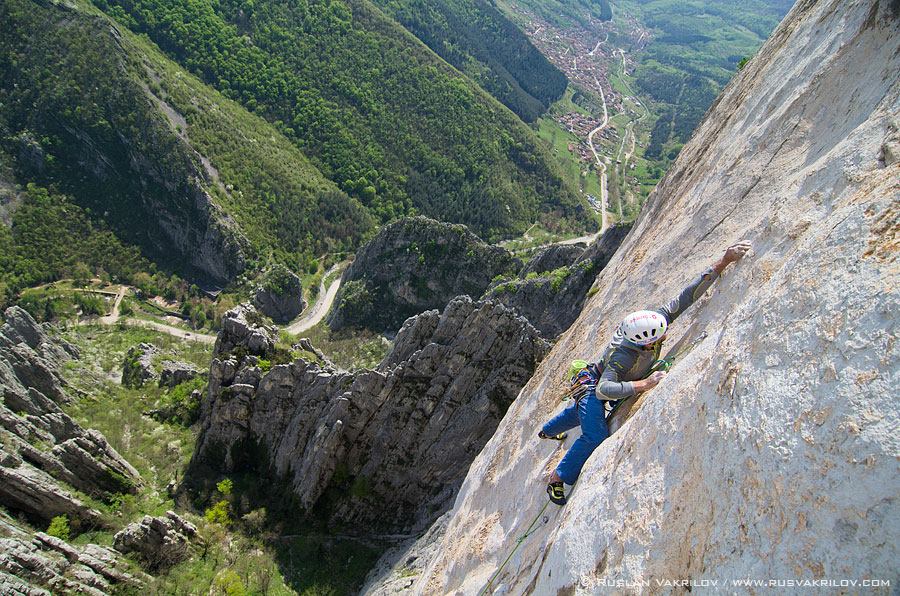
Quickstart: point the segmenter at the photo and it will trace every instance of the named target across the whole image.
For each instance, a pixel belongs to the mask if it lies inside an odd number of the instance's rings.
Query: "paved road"
[[[601,226],[600,233],[606,230],[608,226],[607,216],[608,200],[607,181],[606,166],[601,159],[593,144],[593,136],[607,126],[609,121],[607,107],[604,94],[602,88],[595,77],[595,82],[600,92],[603,105],[603,122],[588,134],[588,141],[590,149],[593,154],[598,165],[601,169],[600,179],[601,189]]]
[[[339,263],[334,265],[323,275],[316,303],[296,320],[283,329],[291,334],[296,335],[308,330],[322,321],[330,309],[335,299],[341,284],[341,277],[339,276],[325,289],[325,281],[332,273],[336,272],[343,263]]]

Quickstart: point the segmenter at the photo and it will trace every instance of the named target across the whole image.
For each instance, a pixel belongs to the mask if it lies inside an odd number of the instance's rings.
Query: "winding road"
[[[589,133],[588,138],[588,143],[591,151],[594,156],[598,166],[601,168],[600,178],[601,192],[601,226],[600,233],[604,232],[608,226],[607,216],[608,200],[606,165],[601,159],[594,145],[593,140],[594,135],[604,129],[608,124],[609,120],[607,106],[602,87],[595,77],[595,82],[599,90],[603,104],[603,122]]]
[[[124,319],[120,314],[120,305],[130,287],[123,285],[116,291],[113,306],[109,314],[95,319],[87,319],[79,321],[77,325],[87,325],[95,322],[102,325],[111,326],[119,323],[134,327],[140,327],[150,329],[183,339],[211,345],[215,343],[217,336],[188,330],[163,323],[130,317]],[[326,289],[324,281],[346,263],[339,263],[332,266],[323,276],[317,301],[296,320],[283,328],[288,334],[296,335],[308,330],[323,320],[333,304],[341,284],[341,277],[334,279]]]
[[[322,321],[333,304],[341,284],[341,276],[337,277],[328,287],[326,291],[325,284],[325,280],[339,268],[344,263],[339,263],[334,265],[323,275],[316,303],[304,313],[296,320],[283,329],[294,336],[308,330]]]

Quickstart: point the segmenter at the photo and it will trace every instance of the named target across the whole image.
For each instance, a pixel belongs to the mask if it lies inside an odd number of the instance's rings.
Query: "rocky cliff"
[[[896,1],[800,0],[761,50],[723,92],[652,197],[622,247],[599,276],[596,293],[523,390],[468,473],[436,547],[415,552],[435,554],[420,564],[421,573],[405,570],[403,556],[390,574],[370,585],[371,593],[406,575],[405,590],[417,594],[533,593],[542,594],[602,593],[614,588],[627,593],[669,593],[689,590],[672,582],[752,580],[882,580],[896,588],[900,510],[898,371],[898,235],[900,166],[896,152],[900,87],[900,18]],[[754,250],[716,282],[708,295],[672,325],[669,342],[703,338],[633,410],[631,418],[592,454],[565,507],[546,506],[545,480],[566,448],[534,440],[539,425],[559,409],[560,380],[572,357],[597,357],[625,313],[669,299],[733,242],[751,240]],[[535,531],[515,548],[533,519]],[[726,591],[754,591],[725,583]]]
[[[72,346],[49,337],[27,312],[17,307],[10,307],[4,314],[6,321],[0,329],[0,388],[4,400],[0,406],[0,432],[2,455],[0,463],[0,502],[8,508],[46,522],[55,516],[65,514],[81,520],[89,525],[99,523],[99,514],[61,486],[60,481],[92,496],[101,498],[116,493],[133,493],[139,480],[138,472],[112,448],[99,432],[83,429],[59,408],[68,398],[58,371],[61,363],[77,354]]]
[[[201,433],[188,477],[203,478],[207,470],[219,474],[253,470],[267,475],[295,498],[302,512],[318,506],[334,524],[348,524],[356,531],[423,529],[449,506],[468,465],[488,439],[549,346],[526,321],[502,305],[460,297],[451,301],[442,313],[430,310],[405,322],[389,354],[377,369],[358,373],[335,372],[300,359],[264,370],[260,363],[280,360],[269,329],[255,325],[252,307],[240,307],[226,316],[210,371],[209,390],[201,408]]]
[[[299,314],[307,306],[303,297],[301,279],[283,265],[276,265],[266,272],[260,284],[255,290],[253,298],[254,305],[264,314],[279,323],[289,322]]]
[[[496,275],[514,272],[522,265],[502,248],[489,245],[473,234],[465,226],[439,222],[425,217],[410,217],[387,226],[359,251],[353,263],[343,274],[342,287],[327,321],[333,330],[348,326],[364,326],[380,331],[399,329],[406,319],[430,309],[443,309],[452,298],[463,294],[478,299]]]
[[[0,328],[0,464],[0,507],[44,527],[56,516],[65,515],[75,532],[106,526],[101,513],[86,502],[76,491],[98,499],[108,499],[115,495],[135,492],[140,480],[138,472],[114,450],[100,433],[82,428],[59,407],[70,399],[60,375],[60,368],[64,361],[79,356],[73,346],[51,337],[22,309],[13,306],[4,313],[5,322]],[[114,551],[95,545],[74,547],[61,540],[42,533],[31,534],[0,511],[0,593],[48,593],[35,586],[44,586],[57,593],[107,594],[113,584],[138,585],[142,581],[122,571],[123,563]]]
[[[611,259],[631,228],[631,224],[617,224],[609,229],[589,247],[581,250],[577,256],[567,263],[562,262],[571,247],[565,246],[550,247],[536,256],[524,267],[518,279],[503,281],[494,285],[485,293],[484,298],[502,303],[524,316],[547,338],[555,338],[572,324],[581,312],[591,286],[599,273]]]

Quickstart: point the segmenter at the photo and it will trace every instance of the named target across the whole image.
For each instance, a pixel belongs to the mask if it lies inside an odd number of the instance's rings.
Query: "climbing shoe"
[[[551,440],[562,441],[566,439],[568,435],[565,432],[552,436],[545,434],[542,430],[538,434],[539,439],[547,439]]]
[[[559,506],[565,505],[567,501],[564,490],[564,484],[561,482],[554,482],[547,485],[547,491],[550,501]]]

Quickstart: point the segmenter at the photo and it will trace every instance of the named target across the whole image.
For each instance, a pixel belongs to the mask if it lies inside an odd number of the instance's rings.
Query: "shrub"
[[[225,478],[216,485],[218,491],[224,496],[230,496],[233,490],[233,482],[230,478]]]
[[[97,296],[81,293],[79,292],[75,294],[74,301],[81,310],[83,315],[87,316],[94,315],[101,315],[105,313],[106,307],[103,299]]]
[[[228,502],[224,500],[220,500],[211,507],[206,509],[204,513],[204,517],[208,522],[225,526],[229,526],[232,522],[230,514],[230,507]]]
[[[64,540],[69,540],[70,534],[70,528],[68,519],[66,515],[61,515],[53,518],[46,532],[49,535]]]
[[[557,292],[561,289],[563,284],[570,273],[569,267],[563,266],[551,272],[550,277],[550,286],[552,291]]]
[[[211,594],[223,594],[227,596],[244,596],[247,591],[240,576],[233,569],[225,569],[215,578],[213,590],[210,591]]]

